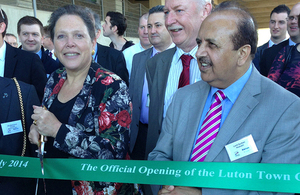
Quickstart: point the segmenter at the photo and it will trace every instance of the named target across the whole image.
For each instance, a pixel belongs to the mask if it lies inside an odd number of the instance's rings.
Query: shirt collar
[[[6,43],[7,42],[3,41],[3,44],[0,49],[0,59],[1,61],[5,61],[6,46]]]
[[[250,76],[252,72],[253,66],[251,63],[250,66],[244,75],[228,87],[225,89],[220,90],[223,91],[228,99],[234,104],[244,86],[247,82],[250,77]],[[213,97],[214,93],[220,89],[213,87],[211,87],[210,94],[211,97]]]
[[[42,49],[40,49],[36,54],[38,55],[41,60],[42,57]]]
[[[165,50],[173,48],[174,46],[175,48],[175,45],[172,41],[171,45]]]
[[[270,38],[269,43],[269,48],[273,46],[275,44]]]
[[[152,56],[150,57],[152,57],[158,53],[158,52],[154,46],[153,49]],[[165,50],[175,47],[175,44],[172,42],[168,48]]]
[[[138,44],[140,51],[144,51],[145,50],[142,46],[140,42]]]
[[[155,48],[156,47],[153,47],[152,52],[152,53],[151,57],[155,56],[158,52]]]
[[[276,44],[270,39],[269,42],[269,47],[272,47],[273,45],[277,45],[283,42],[284,41],[288,40],[286,39],[285,39],[280,42]]]
[[[176,46],[176,51],[174,55],[174,56],[177,62],[178,60],[179,62],[181,55],[185,54],[187,55],[191,55],[195,60],[196,58],[196,56],[195,56],[198,49],[198,45],[196,45],[191,51],[187,53],[185,52],[180,48]]]
[[[289,40],[289,46],[295,45],[297,44],[290,39]]]

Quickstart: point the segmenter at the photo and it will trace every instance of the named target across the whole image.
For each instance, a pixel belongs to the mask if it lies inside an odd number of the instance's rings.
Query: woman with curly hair
[[[60,8],[53,12],[49,20],[49,27],[51,38],[54,44],[55,50],[55,55],[65,67],[57,70],[51,74],[46,85],[43,100],[43,107],[38,106],[34,106],[34,114],[31,116],[34,121],[29,136],[31,143],[38,144],[40,135],[47,136],[47,141],[44,148],[48,152],[43,156],[46,158],[75,158],[98,159],[125,159],[128,151],[129,135],[129,127],[131,120],[131,105],[126,84],[115,74],[105,69],[98,64],[92,61],[93,49],[96,43],[94,24],[92,17],[88,10],[82,7],[73,5],[69,5]],[[127,190],[133,190],[130,184],[119,184],[108,182],[68,181],[46,179],[46,187],[48,195],[87,194],[133,194]],[[40,179],[39,190],[39,194],[44,194],[43,184]]]

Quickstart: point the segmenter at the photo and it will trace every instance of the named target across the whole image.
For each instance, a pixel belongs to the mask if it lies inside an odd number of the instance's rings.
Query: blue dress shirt
[[[229,113],[231,109],[239,95],[244,86],[248,80],[251,74],[253,67],[252,63],[249,68],[245,74],[240,78],[228,87],[226,89],[222,89],[221,91],[223,91],[226,96],[226,97],[222,102],[222,112],[220,128],[221,130],[221,127]],[[206,100],[206,101],[202,114],[195,139],[193,146],[194,149],[195,145],[195,144],[201,128],[203,122],[205,118],[206,114],[209,110],[210,107],[214,100],[214,95],[216,91],[220,90],[219,88],[211,87],[210,91]],[[192,156],[192,153],[193,149],[192,149],[191,154]],[[190,158],[191,160],[191,155]]]

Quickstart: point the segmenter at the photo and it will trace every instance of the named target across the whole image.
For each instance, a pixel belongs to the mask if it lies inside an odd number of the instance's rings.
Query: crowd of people
[[[256,21],[249,12],[235,1],[225,1],[214,7],[211,0],[166,0],[164,5],[154,6],[140,17],[137,29],[140,42],[135,44],[124,37],[127,26],[126,18],[122,13],[111,11],[107,12],[103,26],[98,14],[89,8],[73,5],[62,6],[51,14],[47,25],[43,25],[39,19],[31,16],[24,16],[18,21],[17,29],[20,46],[15,35],[6,32],[9,19],[4,10],[0,9],[0,91],[3,98],[0,102],[1,108],[0,154],[14,155],[37,156],[35,151],[44,136],[46,141],[44,158],[69,158],[209,162],[260,163],[278,163],[299,164],[300,126],[300,115],[295,114],[300,110],[300,63],[300,2],[291,8],[280,4],[271,11],[269,24],[271,37],[267,43],[257,48],[258,37]],[[204,195],[227,194],[233,195],[260,194],[274,194],[269,192],[174,186],[141,185],[109,182],[56,180],[52,179],[38,180],[26,178],[18,178],[0,177],[0,192],[5,195],[28,194],[69,195],[80,194],[143,194],[147,195],[160,194]],[[233,160],[226,146],[234,142],[246,139],[258,149]],[[104,36],[110,38],[111,42],[108,47],[97,43],[102,31]],[[18,129],[11,134],[6,123],[16,123]],[[18,125],[22,118],[22,108],[25,112],[24,119],[25,125]]]

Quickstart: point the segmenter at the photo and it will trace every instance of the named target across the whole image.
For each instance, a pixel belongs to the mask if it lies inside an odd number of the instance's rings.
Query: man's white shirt
[[[0,49],[0,76],[3,77],[4,77],[5,60],[6,48],[6,43],[7,42],[3,41],[3,44]]]
[[[189,53],[186,53],[181,49],[177,47],[175,54],[173,56],[172,63],[170,67],[166,89],[164,103],[164,118],[166,115],[167,109],[169,106],[172,100],[173,94],[177,91],[180,75],[183,69],[182,62],[180,58],[182,54],[190,55],[193,57],[190,63],[190,84],[192,84],[200,80],[201,80],[201,74],[197,63],[196,56],[195,56],[199,46],[195,46]]]

